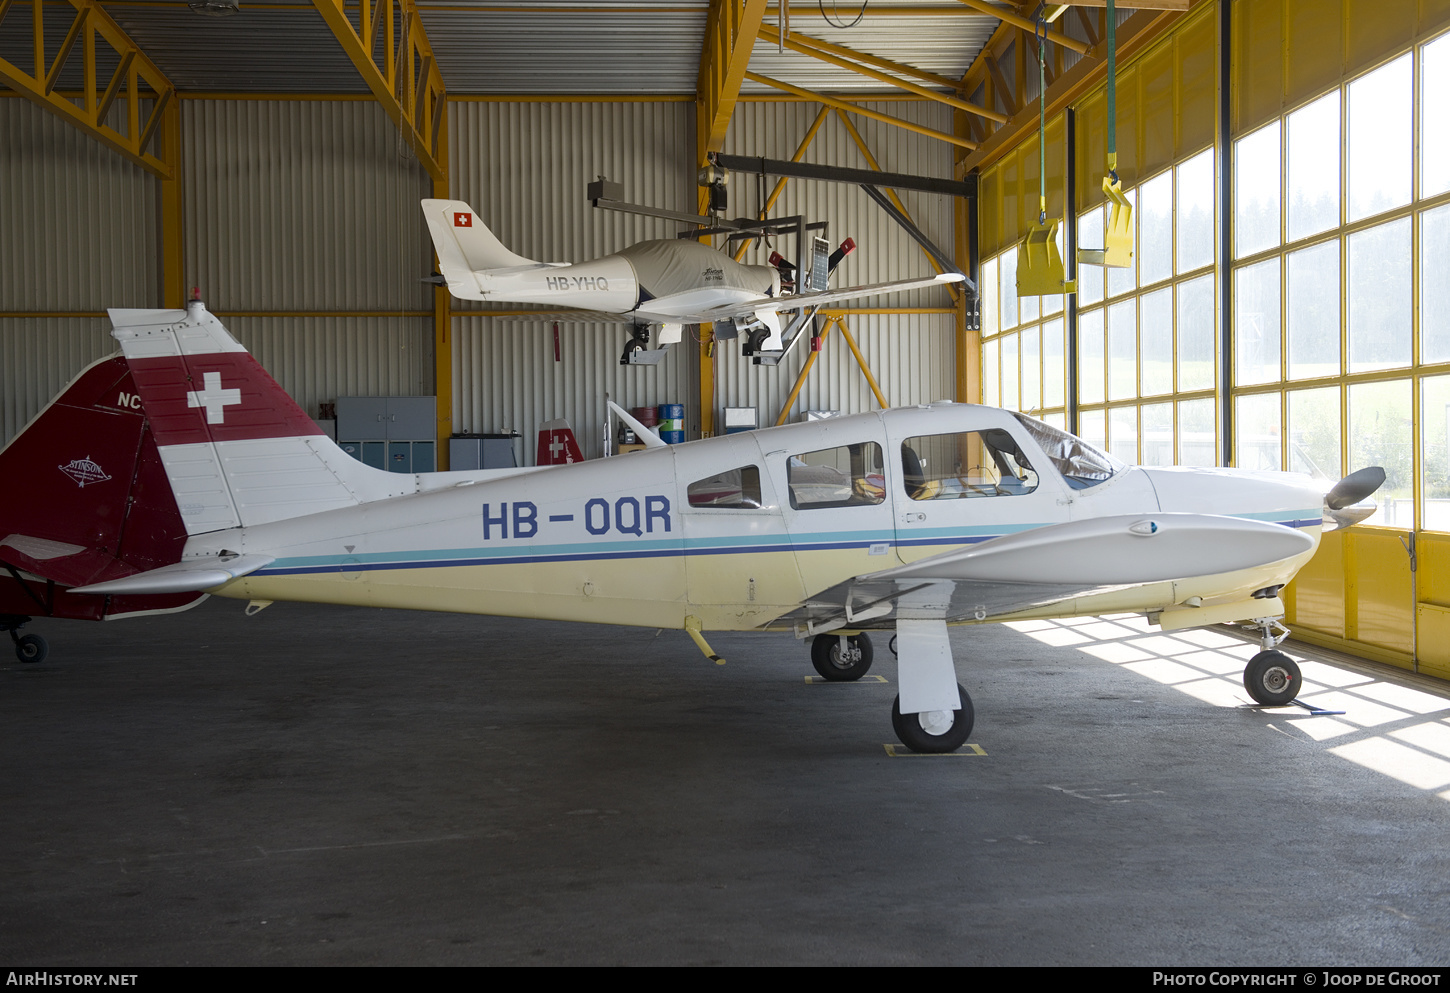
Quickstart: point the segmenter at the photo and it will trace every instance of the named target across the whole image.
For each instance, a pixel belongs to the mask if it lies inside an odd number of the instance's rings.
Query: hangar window
[[[993,429],[908,438],[902,443],[901,454],[904,487],[908,496],[917,501],[1019,495],[1035,491],[1039,479],[1015,440],[1006,430]]]
[[[1365,524],[1450,531],[1445,363],[1450,362],[1450,293],[1443,275],[1450,260],[1450,172],[1441,123],[1450,100],[1450,36],[1442,34],[1291,108],[1284,115],[1236,138],[1234,146],[1233,383],[1235,462],[1239,467],[1306,471],[1330,481],[1367,464],[1384,466],[1388,480],[1376,495],[1379,509]]]
[[[787,471],[791,504],[794,509],[819,509],[881,504],[885,497],[885,482],[881,447],[873,441],[790,456]]]
[[[726,509],[759,509],[762,505],[762,494],[759,468],[752,464],[726,471],[692,483],[686,488],[690,507]]]

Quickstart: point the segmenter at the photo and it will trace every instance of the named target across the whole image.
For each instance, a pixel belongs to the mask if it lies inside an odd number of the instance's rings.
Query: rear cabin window
[[[903,443],[901,453],[904,489],[911,499],[921,501],[929,500],[1011,496],[1029,493],[1037,488],[1039,477],[1011,435],[1002,428],[909,438]]]
[[[716,508],[759,509],[762,505],[760,472],[757,466],[750,465],[726,471],[692,483],[686,488],[690,507]]]
[[[885,498],[884,466],[881,447],[873,441],[795,455],[788,458],[787,469],[791,506],[796,509],[818,509],[881,504]]]

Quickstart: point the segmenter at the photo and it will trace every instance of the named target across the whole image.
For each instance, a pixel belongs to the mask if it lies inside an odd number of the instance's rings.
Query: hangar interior
[[[1450,5],[1428,0],[1389,3],[1167,0],[1115,12],[1114,151],[1137,251],[1131,268],[1076,265],[1076,293],[1017,297],[1018,244],[1038,219],[1040,190],[1068,261],[1100,244],[1112,213],[1103,191],[1109,110],[1106,9],[1099,3],[1048,9],[1040,61],[1032,3],[875,1],[857,11],[764,2],[412,3],[12,0],[0,8],[3,140],[0,436],[11,439],[81,367],[112,350],[104,308],[179,306],[192,286],[313,417],[341,396],[435,396],[439,469],[453,433],[516,433],[519,463],[532,463],[534,432],[549,418],[568,417],[590,458],[604,454],[605,395],[629,407],[684,403],[688,438],[721,432],[725,408],[752,408],[759,423],[953,398],[1016,408],[1077,432],[1130,462],[1302,469],[1333,479],[1370,463],[1387,468],[1381,511],[1363,527],[1331,534],[1284,598],[1299,637],[1415,671],[1450,678],[1450,529],[1445,410],[1450,408],[1450,298],[1437,274],[1450,252],[1450,148],[1432,124],[1447,113]],[[679,222],[590,206],[586,185],[607,176],[631,203],[684,213],[705,209],[696,170],[712,152],[975,181],[976,198],[902,191],[896,202],[980,287],[980,295],[945,287],[857,299],[822,314],[830,328],[818,354],[796,347],[776,366],[758,366],[703,325],[651,367],[618,366],[622,327],[524,307],[460,302],[426,281],[434,263],[417,201],[443,195],[470,202],[509,248],[529,258],[578,261],[679,231]],[[929,273],[934,262],[856,185],[736,174],[726,216],[803,216],[860,245],[837,278],[858,286]],[[776,245],[750,239],[740,255],[758,263]]]
[[[1282,594],[1296,639],[1419,675],[1450,680],[1450,283],[1450,0],[1159,0],[1107,14],[1103,1],[1040,8],[1017,0],[870,0],[842,5],[758,0],[0,0],[0,440],[9,441],[87,364],[114,351],[106,308],[181,307],[192,289],[314,418],[343,397],[434,397],[438,468],[453,434],[516,434],[519,462],[532,465],[534,433],[550,418],[568,418],[588,459],[607,454],[605,396],[629,408],[681,402],[690,439],[724,432],[726,409],[753,409],[760,424],[949,399],[1016,409],[1077,433],[1128,462],[1302,470],[1334,480],[1368,464],[1387,469],[1378,513],[1363,525],[1325,534],[1318,554]],[[896,205],[974,281],[975,291],[941,286],[832,305],[819,352],[797,346],[776,366],[758,365],[706,326],[690,329],[656,366],[621,366],[622,325],[533,308],[461,302],[430,281],[436,263],[418,202],[427,197],[467,200],[508,248],[530,259],[580,261],[679,231],[680,222],[591,205],[586,186],[607,177],[633,205],[693,214],[709,206],[696,175],[713,152],[971,182],[972,198],[900,190]],[[894,281],[933,272],[930,255],[857,185],[735,172],[725,216],[803,216],[858,244],[836,278],[851,285]],[[1043,215],[1065,220],[1056,236],[1073,292],[1018,296],[1021,244]],[[1115,216],[1104,188],[1110,120],[1134,263],[1112,268],[1078,260],[1105,245]],[[752,242],[742,257],[758,263],[781,244]],[[557,878],[549,895],[566,901],[579,880]],[[1247,862],[1267,875],[1279,864],[1256,849]],[[1248,815],[1233,843],[1256,846]],[[731,961],[707,947],[685,961]],[[521,935],[512,954],[539,956]],[[1131,946],[1148,958],[1173,945]]]

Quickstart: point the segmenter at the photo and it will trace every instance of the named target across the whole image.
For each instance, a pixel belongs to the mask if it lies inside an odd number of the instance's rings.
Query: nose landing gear
[[[1245,669],[1243,677],[1245,689],[1256,702],[1265,706],[1285,706],[1294,702],[1302,686],[1302,675],[1296,662],[1276,647],[1290,634],[1279,618],[1257,618],[1244,627],[1259,629],[1262,650],[1251,659]]]

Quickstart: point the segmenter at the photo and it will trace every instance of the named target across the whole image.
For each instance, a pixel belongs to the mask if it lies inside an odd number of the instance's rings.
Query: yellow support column
[[[187,296],[185,278],[183,248],[183,202],[181,186],[180,153],[180,106],[178,100],[171,100],[164,110],[157,141],[162,160],[170,165],[170,176],[160,179],[161,239],[161,294],[163,307],[177,309],[184,307]]]
[[[446,286],[435,286],[433,291],[437,456],[436,468],[443,472],[451,468],[448,441],[452,433],[453,363],[451,325],[451,294]],[[441,110],[436,149],[438,157],[444,166],[443,176],[432,181],[433,199],[449,199],[447,105]]]

